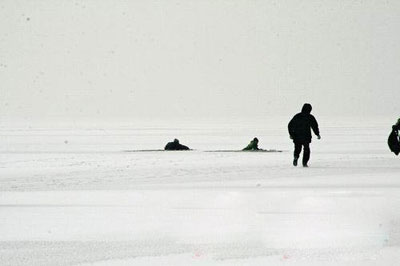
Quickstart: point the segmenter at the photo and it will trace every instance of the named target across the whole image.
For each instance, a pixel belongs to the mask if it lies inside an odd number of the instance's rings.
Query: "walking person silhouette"
[[[308,167],[308,162],[310,158],[310,145],[312,137],[311,132],[311,128],[319,140],[321,138],[317,121],[311,113],[312,108],[311,104],[305,103],[302,108],[301,112],[295,115],[291,120],[288,125],[288,129],[290,137],[294,143],[294,154],[293,165],[297,167],[298,160],[303,147],[303,157],[302,161],[303,167]]]

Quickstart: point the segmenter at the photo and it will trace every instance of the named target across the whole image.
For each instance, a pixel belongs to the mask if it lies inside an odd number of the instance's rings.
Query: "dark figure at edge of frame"
[[[319,140],[321,138],[317,121],[313,115],[311,115],[312,106],[307,103],[302,106],[302,111],[294,116],[291,120],[288,125],[288,129],[290,137],[294,143],[294,156],[293,165],[296,166],[302,149],[303,147],[303,159],[302,161],[303,167],[308,167],[308,163],[310,156],[310,145],[312,137],[311,132],[311,128]]]
[[[396,124],[392,126],[392,130],[388,138],[388,145],[390,149],[395,155],[399,155],[400,151],[400,142],[399,138],[400,124],[400,118],[399,118]]]
[[[254,138],[252,141],[250,141],[249,145],[246,145],[248,146],[241,151],[256,151],[261,150],[258,147],[258,138]]]
[[[243,151],[257,150],[261,150],[258,147],[258,142],[259,142],[257,138],[256,137],[247,145],[248,146],[244,148]]]
[[[174,139],[174,141],[172,142],[167,143],[167,144],[164,149],[167,150],[189,150],[189,148],[187,146],[180,144],[178,139]]]

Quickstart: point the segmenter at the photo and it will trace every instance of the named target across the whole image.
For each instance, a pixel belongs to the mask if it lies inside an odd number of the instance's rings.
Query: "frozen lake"
[[[27,126],[2,124],[0,128],[0,265],[253,265],[395,265],[400,259],[400,159],[388,150],[386,142],[393,121],[379,118],[338,119],[317,117],[320,123],[322,140],[312,140],[310,168],[292,167],[292,144],[286,129],[288,118],[282,120],[198,122],[177,123],[172,126],[164,123],[118,124]],[[238,150],[246,146],[255,135],[259,138],[261,148],[283,150],[275,153],[237,152],[214,152],[220,150]],[[185,152],[135,151],[131,150],[161,149],[176,137],[194,150]]]

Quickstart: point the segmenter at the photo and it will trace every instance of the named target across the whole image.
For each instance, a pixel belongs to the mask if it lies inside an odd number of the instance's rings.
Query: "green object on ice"
[[[259,150],[258,145],[258,140],[259,139],[255,138],[248,144],[248,146],[243,149],[243,151],[252,150]]]

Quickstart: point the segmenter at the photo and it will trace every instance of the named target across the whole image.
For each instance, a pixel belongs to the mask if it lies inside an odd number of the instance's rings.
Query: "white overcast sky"
[[[315,115],[380,115],[400,116],[400,1],[328,0],[225,1],[191,0],[182,1],[164,0],[155,1],[149,0],[124,1],[112,0],[64,1],[59,0],[37,1],[0,0],[0,118],[34,117],[162,117],[169,116],[180,117],[269,116],[293,114],[299,110],[304,102],[311,102]]]

